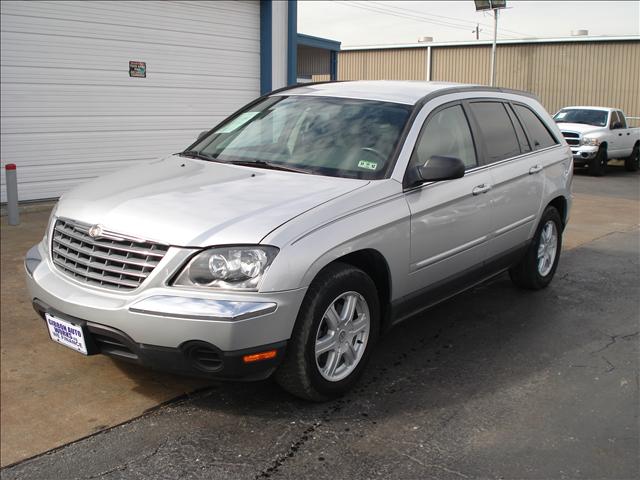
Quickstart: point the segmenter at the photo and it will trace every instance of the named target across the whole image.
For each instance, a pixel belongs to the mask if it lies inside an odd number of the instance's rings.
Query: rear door
[[[610,158],[623,158],[629,156],[632,151],[634,143],[638,140],[637,135],[634,137],[630,128],[628,128],[624,114],[620,111],[614,111],[612,114],[612,126],[620,128],[613,128],[611,134],[611,142],[613,146],[613,150],[610,150]]]
[[[609,158],[616,158],[624,149],[624,134],[625,130],[623,129],[621,120],[617,111],[612,111],[610,115],[609,127],[610,131],[608,146],[608,154]]]
[[[478,156],[465,110],[459,102],[445,104],[432,112],[423,125],[408,168],[413,168],[417,165],[424,165],[432,156],[439,155],[459,158],[465,163],[466,171],[462,178],[444,181],[430,182],[404,192],[411,214],[410,283],[415,290],[443,285],[458,277],[463,283],[472,281],[472,275],[464,275],[480,268],[486,256],[486,247],[491,228],[489,208],[489,196],[485,194],[490,185],[490,177],[487,171],[479,168]]]
[[[526,106],[516,105],[516,109],[520,110],[518,117],[510,104],[499,100],[471,100],[469,107],[475,120],[476,127],[479,131],[478,137],[483,139],[482,161],[487,167],[492,187],[490,194],[491,204],[491,237],[487,249],[488,262],[505,257],[508,253],[518,251],[530,238],[533,233],[534,224],[540,209],[544,184],[542,175],[544,166],[539,154],[549,145],[548,132],[543,126],[544,133],[534,128],[537,116]],[[532,123],[531,132],[524,130],[523,123],[529,126],[529,119]],[[528,120],[519,120],[520,114]]]

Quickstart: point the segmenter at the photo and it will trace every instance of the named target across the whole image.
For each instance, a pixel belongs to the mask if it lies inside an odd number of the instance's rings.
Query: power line
[[[409,19],[421,23],[429,23],[450,28],[453,28],[461,30],[468,30],[468,26],[435,20],[424,17],[418,19],[419,15],[396,12],[385,9],[384,8],[372,5],[364,5],[348,1],[342,1],[335,4],[342,4],[381,14],[394,16],[405,19]]]
[[[488,24],[465,19],[434,14],[428,14],[414,10],[387,4],[383,4],[375,1],[368,1],[368,6],[374,6],[381,9],[385,9],[390,12],[407,15],[411,15],[411,17],[418,17],[423,19],[426,21],[431,17],[435,17],[447,19],[457,22],[466,22],[469,26],[473,26],[477,23],[483,26],[492,28],[492,26]],[[522,37],[531,36],[528,34],[502,28],[501,27],[500,32],[508,32],[517,36]],[[469,27],[458,23],[457,26],[467,28]],[[502,36],[514,36],[503,33]]]
[[[456,17],[451,17],[434,14],[428,14],[414,10],[396,6],[397,5],[383,4],[381,2],[373,1],[369,1],[369,3],[378,4],[387,8],[410,13],[416,15],[428,17],[436,17],[448,19],[462,22],[466,22],[471,24],[478,23],[483,26],[488,27],[492,27],[491,25],[480,22],[473,21],[460,18]],[[500,29],[504,32],[509,32],[515,34],[519,36],[531,36],[528,34],[502,28]]]

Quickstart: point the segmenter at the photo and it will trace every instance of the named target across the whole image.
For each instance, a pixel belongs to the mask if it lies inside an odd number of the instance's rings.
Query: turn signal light
[[[243,356],[244,363],[250,363],[275,358],[277,354],[277,350],[272,350],[248,355]]]

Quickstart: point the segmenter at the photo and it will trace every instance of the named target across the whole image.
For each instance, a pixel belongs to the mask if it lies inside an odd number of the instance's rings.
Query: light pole
[[[491,55],[490,78],[490,85],[495,87],[496,79],[496,52],[497,34],[498,14],[498,10],[502,8],[506,8],[506,0],[475,0],[476,11],[494,10],[494,32]]]
[[[496,70],[496,51],[497,35],[498,13],[498,8],[493,8],[494,16],[494,33],[492,46],[491,61],[491,71],[490,86],[495,86]]]

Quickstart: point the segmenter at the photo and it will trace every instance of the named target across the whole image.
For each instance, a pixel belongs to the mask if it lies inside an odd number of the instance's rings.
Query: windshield
[[[562,109],[554,116],[554,120],[558,123],[576,123],[597,126],[606,126],[607,122],[608,112],[604,110],[584,109]]]
[[[299,96],[273,96],[247,109],[224,123],[213,132],[198,142],[188,153],[221,162],[248,164],[256,162],[256,166],[287,167],[294,170],[325,175],[369,179],[383,178],[402,130],[410,114],[411,106],[375,101],[338,98]]]

